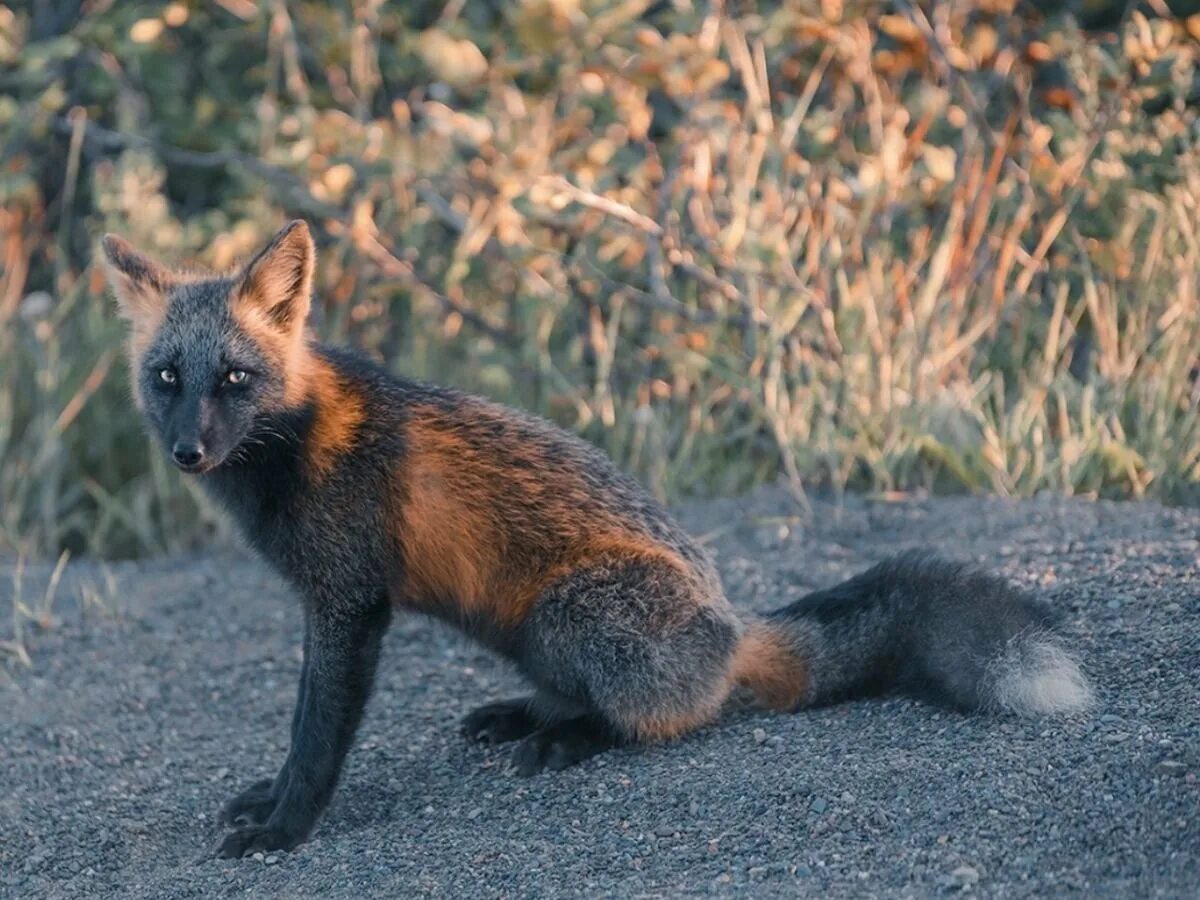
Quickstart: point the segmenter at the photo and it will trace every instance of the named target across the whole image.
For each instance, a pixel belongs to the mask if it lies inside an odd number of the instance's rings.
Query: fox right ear
[[[166,311],[167,295],[171,281],[170,273],[163,267],[135,249],[127,241],[113,234],[106,234],[101,241],[108,280],[116,297],[121,316],[137,325],[147,325],[159,320]]]
[[[303,326],[309,311],[315,264],[315,248],[307,224],[302,220],[294,220],[277,233],[269,244],[247,265],[236,291],[236,303],[245,305],[265,315],[277,327],[289,333],[296,332]]]

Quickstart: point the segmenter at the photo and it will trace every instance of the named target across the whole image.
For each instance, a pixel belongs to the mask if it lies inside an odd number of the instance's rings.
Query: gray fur
[[[626,737],[633,737],[635,723],[648,719],[671,719],[691,716],[710,705],[714,696],[723,698],[729,663],[742,629],[729,604],[697,604],[695,588],[672,566],[624,562],[591,566],[564,579],[545,593],[523,626],[518,662],[524,673],[546,693],[582,704]]]
[[[773,614],[809,667],[808,704],[823,704],[851,696],[900,690],[963,708],[1000,708],[1029,713],[1075,712],[1088,706],[1093,695],[1077,665],[1063,647],[1051,609],[1001,578],[972,566],[913,551],[886,561],[837,586],[810,595]]]
[[[278,405],[284,389],[283,374],[266,360],[260,347],[235,324],[228,307],[228,294],[234,283],[231,279],[216,278],[202,281],[184,281],[171,288],[165,319],[131,374],[138,382],[143,412],[154,434],[168,450],[180,438],[193,438],[203,443],[210,459],[222,460],[255,439],[254,430],[264,425],[259,416],[261,407]],[[221,391],[221,381],[232,368],[254,373],[250,383],[237,390]],[[164,369],[175,371],[178,381],[171,387],[165,386],[158,375]]]

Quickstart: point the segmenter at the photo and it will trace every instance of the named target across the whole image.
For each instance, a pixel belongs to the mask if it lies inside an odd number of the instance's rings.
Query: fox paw
[[[545,771],[558,771],[585,760],[614,746],[613,737],[585,720],[571,720],[546,727],[531,734],[520,742],[513,752],[513,764],[518,775],[526,777]]]
[[[226,859],[237,859],[257,852],[290,851],[303,842],[303,836],[292,834],[281,829],[262,826],[250,826],[233,831],[225,837],[218,851],[218,857]]]
[[[465,717],[462,724],[462,732],[468,740],[496,744],[508,742],[526,737],[538,729],[539,723],[529,711],[529,700],[520,699],[489,704],[476,709]]]
[[[267,821],[277,804],[277,797],[273,789],[274,781],[270,779],[265,779],[254,784],[249,788],[229,800],[222,809],[219,818],[222,825],[229,826],[238,826],[261,825]]]

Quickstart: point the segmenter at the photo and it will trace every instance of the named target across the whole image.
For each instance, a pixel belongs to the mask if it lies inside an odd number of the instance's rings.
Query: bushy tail
[[[837,586],[811,594],[751,625],[734,661],[734,678],[754,690],[765,704],[776,707],[798,707],[899,690],[965,708],[1003,709],[1025,714],[1071,713],[1086,708],[1092,701],[1092,689],[1057,632],[1051,609],[1003,579],[971,566],[912,552],[889,559]]]

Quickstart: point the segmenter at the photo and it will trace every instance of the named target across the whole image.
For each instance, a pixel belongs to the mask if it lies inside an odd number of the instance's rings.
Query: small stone
[[[256,852],[251,856],[255,861],[262,862],[264,861],[264,854],[261,852]]]
[[[1183,774],[1187,767],[1185,763],[1177,760],[1162,760],[1155,767],[1156,771],[1161,774],[1171,776],[1177,776]]]
[[[813,801],[810,807],[813,812],[819,815],[824,813],[828,808],[828,801],[822,797],[816,797]]]
[[[753,736],[756,743],[761,744],[767,740],[767,735],[765,730],[761,728],[755,728],[753,731]]]
[[[482,814],[483,810],[480,808],[475,808],[468,812],[467,817],[468,819],[473,820],[477,818]]]
[[[655,827],[655,834],[660,837],[671,837],[676,833],[676,829],[672,826],[666,824]]]
[[[275,865],[278,861],[278,856],[274,854],[266,856],[264,861],[266,865]]]
[[[975,868],[968,865],[964,865],[954,869],[951,873],[951,877],[955,884],[965,887],[973,885],[979,882],[980,878],[980,872]]]

